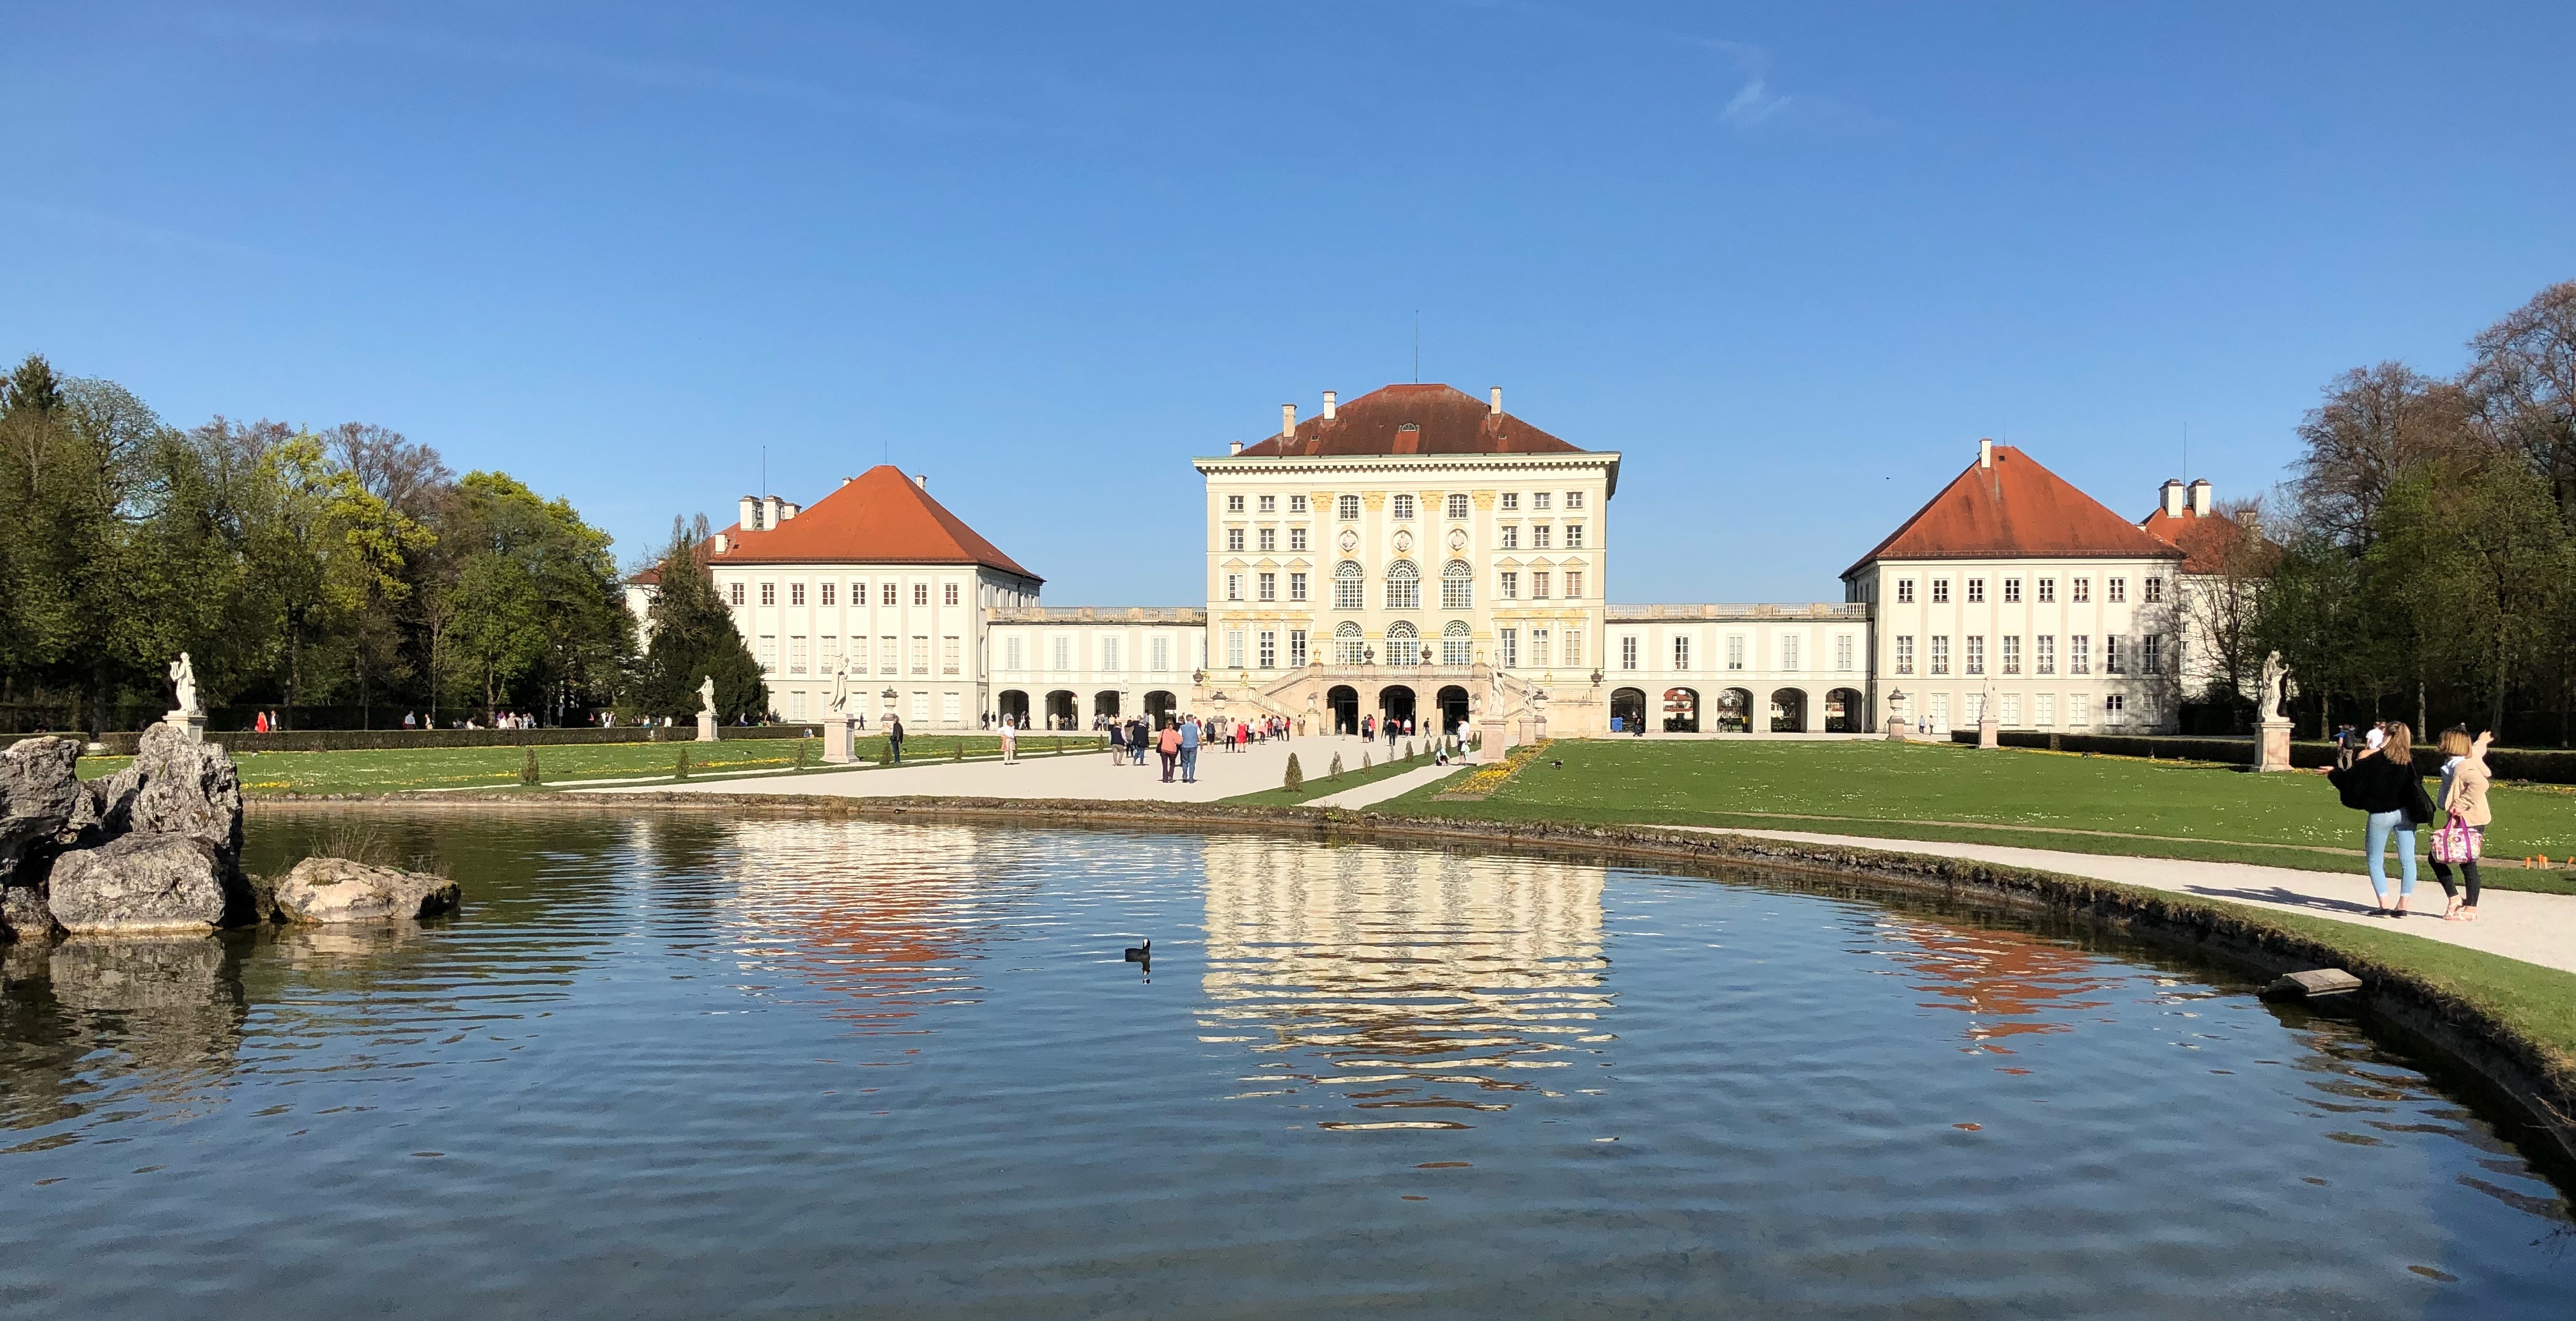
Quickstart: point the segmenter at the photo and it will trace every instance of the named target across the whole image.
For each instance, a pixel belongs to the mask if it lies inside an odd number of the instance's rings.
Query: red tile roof
[[[1486,402],[1445,384],[1394,384],[1338,405],[1335,418],[1312,417],[1297,424],[1295,438],[1285,441],[1277,434],[1242,449],[1242,457],[1275,457],[1494,454],[1523,453],[1580,453],[1584,451],[1507,413],[1495,414]]]
[[[2178,558],[2182,552],[2122,518],[2014,447],[1995,446],[1991,469],[1973,464],[1873,550],[1844,572],[1847,577],[1876,560],[2030,557],[2086,557]]]
[[[799,563],[873,563],[978,564],[1042,582],[928,495],[927,491],[896,467],[881,464],[846,482],[798,514],[770,529],[744,530],[739,524],[724,529],[730,548],[710,560],[716,564]]]
[[[2230,561],[2250,552],[2258,562],[2279,551],[2279,547],[2260,535],[2259,529],[2249,529],[2217,510],[2205,515],[2195,513],[2187,503],[2179,516],[2168,515],[2161,504],[2137,526],[2185,555],[2183,567],[2186,573],[2217,573],[2227,570]]]

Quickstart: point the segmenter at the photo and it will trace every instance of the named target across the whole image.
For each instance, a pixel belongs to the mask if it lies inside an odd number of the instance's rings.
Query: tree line
[[[2551,286],[2471,340],[2469,363],[2454,376],[2432,375],[2396,360],[2351,369],[2334,378],[2297,428],[2301,451],[2289,479],[2269,501],[2243,502],[2184,534],[2196,585],[2186,604],[2212,673],[2202,710],[2226,712],[2240,728],[2249,717],[2263,656],[2276,648],[2295,669],[2302,717],[2322,732],[2355,719],[2404,718],[2421,730],[2463,722],[2521,744],[2568,744],[2576,718],[2576,280]]]
[[[221,418],[181,430],[114,381],[63,376],[32,355],[0,382],[0,728],[133,729],[169,706],[166,665],[181,650],[190,653],[209,710],[275,709],[296,725],[384,725],[410,712],[437,723],[518,710],[558,724],[620,701],[640,658],[608,538],[561,499],[545,499],[503,472],[452,473],[435,450],[382,427],[352,422],[325,430]]]

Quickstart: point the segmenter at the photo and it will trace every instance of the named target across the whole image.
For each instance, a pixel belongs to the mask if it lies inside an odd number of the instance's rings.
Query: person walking
[[[897,766],[901,765],[901,754],[905,733],[902,723],[898,717],[889,716],[889,724],[887,734],[887,741],[889,752],[889,764]]]
[[[1181,745],[1181,736],[1178,726],[1167,720],[1158,736],[1157,746],[1161,764],[1161,781],[1168,784],[1174,782],[1174,772]]]
[[[1123,725],[1112,721],[1107,728],[1107,744],[1113,766],[1124,765],[1127,746],[1125,731]]]
[[[1182,783],[1195,784],[1195,769],[1199,750],[1203,740],[1203,731],[1200,722],[1194,717],[1185,717],[1181,725],[1179,752]]]
[[[2365,813],[2365,847],[2368,873],[2378,905],[2374,915],[2401,919],[2416,882],[2415,829],[2434,815],[2412,762],[2411,731],[2405,723],[2392,721],[2385,724],[2375,745],[2358,754],[2350,767],[2329,768],[2324,772],[2337,789],[2344,805]],[[2401,883],[2395,904],[2389,904],[2383,854],[2393,835],[2399,852]]]
[[[2445,893],[2447,920],[2475,921],[2480,893],[2479,859],[2482,855],[2483,833],[2492,820],[2488,794],[2492,774],[2484,758],[2493,732],[2482,732],[2472,739],[2464,726],[2456,726],[2440,735],[2438,747],[2446,757],[2436,802],[2436,820],[2440,823],[2432,841],[2431,866]],[[2451,866],[2458,865],[2466,887],[2465,904],[2453,887]]]
[[[1006,765],[1016,765],[1017,731],[1012,721],[1005,720],[1000,723],[999,740],[1002,763]]]

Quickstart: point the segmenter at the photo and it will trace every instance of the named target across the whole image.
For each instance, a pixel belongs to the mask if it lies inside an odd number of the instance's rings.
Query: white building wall
[[[2071,732],[2166,732],[2176,727],[2181,631],[2177,597],[2178,559],[2032,559],[1885,561],[1865,566],[1852,576],[1853,594],[1874,608],[1877,647],[1870,676],[1872,705],[1881,723],[1891,714],[1935,729],[1973,726],[1985,697],[1991,692],[2002,728]]]

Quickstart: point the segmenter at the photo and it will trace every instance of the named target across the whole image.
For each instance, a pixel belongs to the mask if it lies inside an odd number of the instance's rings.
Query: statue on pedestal
[[[699,690],[702,705],[699,713],[702,718],[712,718],[716,715],[715,704],[715,685],[711,674],[703,680]]]
[[[175,706],[173,714],[192,717],[203,716],[190,654],[183,651],[168,668],[168,676],[175,688]]]
[[[2268,722],[2289,720],[2289,704],[2295,701],[2298,690],[2292,677],[2292,671],[2276,650],[2268,654],[2262,669],[2261,694],[2257,714],[2260,720]]]
[[[833,673],[833,681],[828,709],[836,717],[846,717],[849,697],[848,684],[849,676],[848,663],[845,656],[836,660]]]

